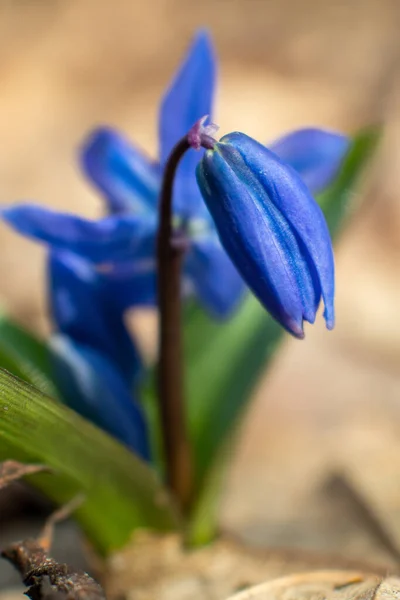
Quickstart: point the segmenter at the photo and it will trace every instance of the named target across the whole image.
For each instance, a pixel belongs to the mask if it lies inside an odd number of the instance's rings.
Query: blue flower
[[[40,240],[55,248],[73,251],[85,258],[102,270],[109,285],[114,287],[123,308],[140,304],[154,305],[156,301],[155,244],[157,224],[157,207],[163,168],[167,157],[173,146],[191,127],[194,121],[211,112],[215,83],[215,62],[213,49],[208,34],[202,30],[196,37],[172,84],[164,95],[161,105],[159,124],[159,161],[152,160],[118,133],[109,128],[100,128],[91,134],[82,148],[81,161],[84,171],[97,186],[107,202],[110,216],[95,222],[29,205],[12,207],[3,211],[3,218],[20,232]],[[209,312],[220,318],[229,316],[238,305],[245,292],[244,283],[221,245],[212,221],[196,184],[195,167],[202,155],[194,150],[189,150],[179,166],[174,188],[174,209],[176,226],[185,226],[191,241],[184,266],[185,290],[195,294]],[[270,145],[279,156],[298,170],[312,191],[323,188],[337,172],[349,144],[348,138],[336,133],[315,129],[295,131]]]
[[[205,201],[216,225],[222,244],[248,285],[273,317],[291,333],[300,338],[304,337],[303,320],[313,323],[322,296],[325,306],[324,316],[329,330],[334,327],[334,258],[328,228],[320,208],[295,170],[276,155],[254,140],[242,133],[232,133],[223,137],[211,150],[207,150],[197,168],[197,179]]]
[[[148,264],[150,233],[135,216],[111,217],[95,222],[71,215],[56,212],[34,205],[17,205],[1,209],[3,218],[19,231],[49,245],[48,270],[49,305],[56,333],[52,341],[55,359],[55,372],[63,398],[74,409],[122,441],[143,458],[148,459],[150,454],[147,427],[142,410],[135,399],[135,387],[142,372],[141,358],[124,324],[123,317],[127,305],[154,303],[155,285],[154,261]]]
[[[164,164],[175,143],[189,131],[195,121],[212,111],[215,82],[215,61],[212,46],[207,33],[199,32],[187,56],[161,103],[159,126],[159,163],[151,160],[119,133],[109,128],[100,128],[91,133],[82,149],[81,162],[84,172],[98,187],[105,199],[111,213],[143,215],[143,219],[154,223],[154,233],[156,229],[155,214]],[[194,293],[209,312],[220,318],[229,316],[238,305],[244,294],[244,284],[221,245],[196,183],[195,168],[202,155],[191,148],[182,160],[174,184],[174,209],[176,226],[185,223],[191,241],[185,264],[186,289]],[[338,171],[350,143],[347,137],[333,132],[316,129],[304,129],[292,133],[271,144],[277,154],[299,171],[312,191],[320,191],[331,181]]]

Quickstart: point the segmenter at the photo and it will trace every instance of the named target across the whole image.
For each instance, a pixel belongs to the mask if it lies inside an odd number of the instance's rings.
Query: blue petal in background
[[[224,319],[230,317],[244,296],[246,288],[244,281],[237,271],[215,233],[193,239],[191,248],[186,259],[185,271],[201,303],[210,314],[219,319]]]
[[[124,325],[122,312],[120,308],[114,301],[116,294],[120,289],[115,290],[110,282],[103,282],[102,277],[95,272],[91,265],[71,253],[54,251],[49,254],[48,266],[50,310],[57,330],[73,339],[77,342],[96,349],[111,360],[117,367],[128,384],[133,383],[141,373],[142,363],[139,353]]]
[[[116,261],[124,257],[132,256],[134,258],[137,247],[141,244],[142,236],[147,235],[149,228],[155,227],[153,222],[136,215],[117,215],[95,221],[86,219],[70,214],[58,212],[37,205],[27,204],[22,204],[2,208],[0,214],[3,219],[18,232],[34,239],[48,244],[58,249],[68,250],[97,263]]]
[[[125,263],[121,262],[110,269],[100,274],[104,289],[111,298],[114,305],[121,312],[134,307],[156,307],[157,301],[156,278],[156,261],[154,257],[133,262],[131,261]]]
[[[154,209],[157,203],[161,174],[158,164],[152,161],[142,152],[136,148],[124,137],[116,131],[106,126],[93,131],[84,142],[81,152],[81,166],[87,177],[99,188],[105,199],[110,213],[125,212],[142,212]]]
[[[160,109],[159,126],[160,163],[163,167],[173,147],[190,129],[201,117],[211,114],[215,87],[216,73],[216,63],[213,46],[209,34],[201,29],[197,34],[188,53],[175,78],[163,98]],[[195,173],[195,168],[201,157],[202,151],[189,150],[179,165],[174,185],[174,209],[180,215],[186,217],[206,211],[196,184]]]
[[[77,412],[111,434],[125,444],[143,459],[149,460],[150,454],[147,428],[141,408],[132,398],[131,392],[118,372],[111,362],[99,352],[87,346],[78,343],[63,335],[55,335],[51,340],[50,344],[52,351],[57,379],[64,398],[69,406]]]
[[[334,179],[350,146],[350,140],[347,136],[332,131],[314,128],[307,128],[294,131],[268,145],[271,150],[298,172],[309,189],[314,194],[319,193]]]

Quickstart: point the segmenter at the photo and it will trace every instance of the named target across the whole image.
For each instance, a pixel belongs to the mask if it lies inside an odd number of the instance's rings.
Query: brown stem
[[[158,396],[165,461],[167,482],[178,503],[183,510],[187,509],[191,501],[193,482],[192,456],[187,433],[185,413],[182,349],[181,304],[181,270],[184,251],[184,245],[174,238],[172,222],[172,209],[173,185],[176,169],[181,158],[190,147],[189,140],[185,136],[177,144],[172,151],[165,168],[161,192],[159,212],[159,227],[157,243],[158,277],[159,334],[158,385]]]

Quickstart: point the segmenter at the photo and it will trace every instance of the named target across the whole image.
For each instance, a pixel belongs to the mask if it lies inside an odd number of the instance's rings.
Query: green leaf
[[[16,323],[3,312],[0,312],[0,367],[4,368],[25,381],[34,385],[42,391],[54,397],[58,397],[57,389],[53,379],[50,356],[50,352],[46,344],[42,341]]]
[[[223,324],[212,321],[200,308],[193,315],[186,329],[188,343],[187,364],[187,385],[188,415],[192,441],[195,453],[197,478],[200,485],[210,465],[214,459],[216,450],[225,440],[225,435],[231,431],[244,404],[248,400],[249,390],[268,361],[272,358],[278,342],[281,338],[283,330],[265,311],[253,295],[249,295],[234,318]],[[205,337],[203,348],[195,342],[201,336]]]
[[[356,212],[359,206],[360,195],[357,192],[362,176],[366,174],[366,167],[370,158],[376,149],[380,139],[381,130],[377,127],[371,127],[360,131],[354,138],[353,143],[338,175],[336,179],[326,191],[319,195],[318,201],[322,208],[326,217],[332,237],[334,238],[339,231],[349,220]]]
[[[176,515],[167,493],[152,470],[125,447],[69,409],[18,378],[0,368],[0,460],[12,459],[24,462],[45,464],[54,471],[50,474],[38,474],[32,477],[32,482],[47,495],[58,503],[65,503],[78,493],[84,493],[86,500],[74,515],[95,548],[101,555],[106,555],[127,543],[136,527],[168,531],[177,527]]]
[[[226,449],[235,427],[251,399],[251,393],[260,375],[269,366],[284,335],[282,328],[268,315],[255,298],[249,295],[234,318],[223,324],[214,322],[197,306],[190,306],[184,324],[186,337],[188,418],[195,459],[197,503],[192,516],[190,536],[192,544],[206,543],[215,532],[216,506],[221,479],[220,467],[214,463],[224,463],[220,456],[222,449]],[[377,142],[379,133],[375,128],[362,132],[356,137],[336,181],[320,198],[332,235],[336,233],[354,203],[356,185]]]

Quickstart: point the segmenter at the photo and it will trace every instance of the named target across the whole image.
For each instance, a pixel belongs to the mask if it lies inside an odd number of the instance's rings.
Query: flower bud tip
[[[211,150],[216,142],[213,137],[219,128],[216,124],[212,123],[205,125],[205,123],[208,119],[208,115],[205,115],[195,123],[188,133],[187,138],[190,146],[198,151],[201,147],[205,147]]]

